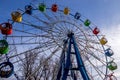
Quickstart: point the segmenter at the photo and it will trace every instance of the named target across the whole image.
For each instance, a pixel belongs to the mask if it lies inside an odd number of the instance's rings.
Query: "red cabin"
[[[96,36],[100,31],[96,26],[93,31],[93,32]]]
[[[57,4],[53,4],[51,9],[53,12],[57,12],[58,8]]]
[[[4,35],[8,35],[12,34],[12,25],[9,23],[2,23],[1,25],[0,23],[1,27],[1,33]]]

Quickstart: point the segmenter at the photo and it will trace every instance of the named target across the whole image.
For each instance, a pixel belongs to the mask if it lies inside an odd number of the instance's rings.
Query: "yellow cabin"
[[[11,13],[12,19],[13,21],[17,22],[21,22],[22,20],[22,14],[20,12],[16,11],[15,11]]]
[[[100,40],[100,42],[103,46],[104,45],[108,42],[106,38],[102,37]]]
[[[67,8],[64,8],[64,14],[67,15],[68,15],[70,11],[69,8],[65,7]]]

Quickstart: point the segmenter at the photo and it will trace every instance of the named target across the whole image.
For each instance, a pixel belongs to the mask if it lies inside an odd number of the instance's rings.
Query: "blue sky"
[[[65,0],[36,0],[38,2],[42,1],[41,2],[45,1],[43,2],[47,3],[45,2],[50,3],[57,3],[63,6],[67,6],[71,8],[72,10],[80,12],[80,13],[88,18],[93,22],[98,25],[102,27],[104,27],[104,25],[109,26],[112,24],[112,25],[117,24],[119,24],[120,18],[119,13],[120,15],[120,9],[119,11],[120,7],[119,5],[120,1],[118,0],[96,0],[98,1],[94,0],[69,0],[71,1]],[[6,19],[10,18],[10,13],[15,10],[19,8],[24,8],[24,5],[28,4],[32,1],[34,2],[35,0],[23,0],[25,1],[17,0],[12,0],[10,1],[6,0],[2,0],[0,3],[0,22],[4,21],[2,20],[6,21]]]
[[[100,28],[102,33],[105,34],[108,39],[109,43],[109,45],[111,45],[114,50],[115,54],[114,57],[117,58],[116,62],[119,62],[120,65],[119,59],[120,57],[120,49],[119,51],[120,43],[120,0],[2,0],[0,2],[0,23],[5,22],[10,18],[12,17],[10,16],[11,12],[17,10],[18,8],[23,9],[25,5],[29,4],[32,1],[35,3],[37,3],[41,1],[41,2],[45,1],[43,2],[51,4],[54,3],[56,3],[62,6],[66,6],[70,8],[71,9],[73,13],[78,12],[79,12],[83,15],[89,19]],[[119,69],[115,72],[120,72],[120,69]],[[118,76],[120,76],[119,74]]]

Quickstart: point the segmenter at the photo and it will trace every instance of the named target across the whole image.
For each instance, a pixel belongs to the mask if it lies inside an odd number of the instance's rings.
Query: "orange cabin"
[[[103,46],[104,45],[108,42],[106,38],[102,37],[100,40],[100,42]]]
[[[16,11],[15,11],[11,13],[12,19],[13,21],[17,22],[21,22],[22,20],[22,14],[20,12]]]
[[[68,15],[70,11],[69,8],[65,7],[67,8],[64,8],[64,14],[67,15]]]

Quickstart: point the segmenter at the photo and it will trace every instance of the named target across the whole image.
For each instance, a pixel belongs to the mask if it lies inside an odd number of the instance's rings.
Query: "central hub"
[[[73,32],[69,32],[67,35],[69,38],[73,36],[75,34]]]

